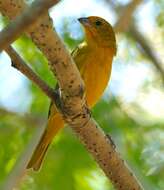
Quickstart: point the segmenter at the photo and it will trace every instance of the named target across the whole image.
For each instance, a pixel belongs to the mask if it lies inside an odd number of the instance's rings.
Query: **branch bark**
[[[90,112],[87,107],[85,102],[84,91],[84,85],[77,68],[68,52],[59,38],[57,34],[54,30],[48,16],[46,14],[46,21],[42,22],[35,28],[30,29],[29,33],[33,40],[40,49],[44,52],[48,59],[50,67],[54,74],[56,74],[59,83],[61,94],[60,100],[61,104],[60,111],[63,116],[64,120],[68,123],[84,145],[94,158],[103,170],[108,178],[111,180],[116,189],[123,190],[138,190],[142,189],[142,187],[134,176],[129,169],[125,163],[120,157],[115,148],[115,146],[112,140],[109,136],[105,135],[103,131],[99,128],[97,124],[91,117]],[[26,20],[28,24],[25,25],[23,30],[29,27],[30,23],[27,16]],[[45,31],[47,32],[45,37]],[[7,9],[5,13],[7,14]],[[16,61],[18,62],[18,58]],[[1,39],[0,42],[1,45]]]
[[[31,28],[36,24],[36,19],[34,18],[41,18],[37,20],[39,21],[42,18],[40,16],[44,15],[50,7],[58,3],[59,0],[47,0],[49,1],[41,0],[37,0],[33,2],[30,8],[25,9],[21,15],[16,17],[14,21],[13,21],[1,32],[0,37],[1,44],[0,45],[0,51],[1,51],[19,37],[22,32],[26,31]],[[10,1],[11,4],[14,2]]]

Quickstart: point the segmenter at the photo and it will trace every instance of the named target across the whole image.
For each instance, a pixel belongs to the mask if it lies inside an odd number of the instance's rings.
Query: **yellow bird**
[[[116,44],[115,34],[110,24],[102,18],[95,16],[89,16],[91,17],[77,19],[83,26],[85,33],[85,41],[78,46],[72,53],[73,58],[78,68],[82,78],[84,80],[86,93],[86,98],[89,108],[91,108],[95,105],[102,95],[108,83],[110,77],[112,65],[112,61],[117,49]],[[64,122],[61,115],[57,110],[53,103],[50,107],[50,112],[47,126],[32,156],[32,157],[27,166],[27,168],[32,168],[37,171],[40,167],[46,152],[55,135],[57,134],[60,129],[64,127]]]

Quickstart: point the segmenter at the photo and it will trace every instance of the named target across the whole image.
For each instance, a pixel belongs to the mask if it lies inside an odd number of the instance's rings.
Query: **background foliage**
[[[92,110],[93,116],[103,129],[107,133],[111,134],[119,152],[128,163],[143,184],[146,189],[160,190],[164,189],[164,119],[163,82],[159,73],[155,68],[148,55],[143,54],[143,50],[141,46],[128,31],[117,34],[118,54],[114,61],[113,71],[110,85],[107,89],[104,95],[97,105]],[[16,162],[26,147],[36,129],[42,125],[45,125],[49,106],[49,100],[41,91],[21,74],[10,66],[10,59],[3,51],[0,55],[0,172],[0,183],[4,182],[12,170]],[[40,172],[36,173],[31,171],[24,177],[18,189],[23,190],[41,190],[54,189],[59,190],[63,189],[72,190],[113,190],[112,186],[93,160],[69,128],[67,127],[58,134],[49,150],[43,166]],[[114,10],[110,1],[90,1],[87,5],[87,1],[76,1],[81,5],[75,10],[75,1],[64,1],[51,12],[51,15],[54,20],[54,24],[70,51],[80,43],[83,39],[83,34],[76,19],[79,17],[89,15],[98,15],[104,17],[114,24],[118,15]],[[141,4],[134,13],[133,17],[139,30],[144,34],[153,51],[162,63],[163,52],[164,28],[163,12],[164,4],[162,0],[156,0],[152,1],[146,1]],[[55,83],[52,73],[49,70],[46,58],[42,54],[26,36],[23,36],[13,44],[14,46],[22,56],[35,70],[45,80],[53,87]],[[126,6],[129,1],[114,1],[114,4]],[[7,22],[1,15],[0,25],[1,29]],[[61,14],[63,7],[66,12]],[[70,12],[66,9],[72,7]]]

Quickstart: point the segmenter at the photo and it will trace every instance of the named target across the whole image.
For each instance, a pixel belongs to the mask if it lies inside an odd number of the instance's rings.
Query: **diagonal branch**
[[[56,32],[54,31],[51,23],[47,16],[43,23],[38,25],[36,28],[30,29],[30,34],[35,43],[36,43],[45,54],[50,62],[49,64],[53,73],[57,75],[57,77],[61,90],[61,97],[60,101],[62,106],[60,110],[62,115],[64,119],[71,127],[76,134],[80,139],[87,149],[92,155],[99,165],[103,170],[108,178],[112,181],[113,185],[119,190],[132,190],[130,189],[138,190],[142,189],[142,187],[127,166],[115,149],[115,145],[110,137],[105,135],[103,131],[99,128],[97,124],[91,117],[90,112],[87,107],[85,103],[85,98],[83,94],[84,90],[84,85],[77,68],[68,52],[61,41]],[[31,26],[25,25],[23,31]],[[46,36],[41,33],[47,31]],[[49,33],[52,36],[48,36]],[[29,21],[26,22],[29,24]],[[38,36],[38,38],[35,37]]]

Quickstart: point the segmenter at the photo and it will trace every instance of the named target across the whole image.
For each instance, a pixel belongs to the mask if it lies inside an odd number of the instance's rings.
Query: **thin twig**
[[[10,57],[12,61],[12,66],[17,69],[22,73],[28,78],[36,84],[48,97],[54,101],[55,101],[56,96],[55,95],[55,91],[50,87],[30,68],[24,61],[16,52],[10,45],[9,47],[4,50],[8,53],[8,54]]]

